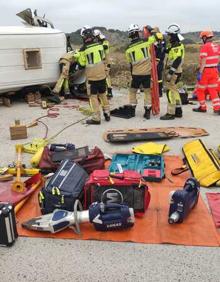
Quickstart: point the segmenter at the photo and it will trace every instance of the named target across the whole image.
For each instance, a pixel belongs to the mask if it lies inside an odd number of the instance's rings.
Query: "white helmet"
[[[95,29],[93,32],[95,37],[98,37],[102,40],[106,38],[104,34],[98,29]]]
[[[180,26],[178,24],[174,23],[172,24],[170,24],[167,29],[166,32],[168,34],[177,34],[178,37],[180,41],[184,40],[184,38],[180,33]]]
[[[140,31],[140,27],[136,24],[131,24],[128,29],[128,33],[130,34],[134,32],[139,32]]]
[[[84,25],[86,26],[83,26],[80,32],[80,34],[83,38],[84,35],[84,32],[87,30],[92,30],[92,28],[88,25]]]

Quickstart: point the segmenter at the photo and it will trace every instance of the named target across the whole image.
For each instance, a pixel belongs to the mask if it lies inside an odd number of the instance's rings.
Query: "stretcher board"
[[[208,136],[209,134],[206,130],[201,128],[185,127],[159,127],[157,128],[151,128],[131,129],[115,129],[106,131],[103,135],[103,139],[107,142],[112,142],[108,139],[110,135],[112,139],[113,134],[115,134],[119,136],[121,134],[129,134],[129,141],[132,142],[132,134],[134,134],[134,138],[135,140],[135,135],[140,134],[138,135],[149,133],[160,133],[162,137],[162,134],[167,134],[171,139],[171,137],[190,138],[196,138],[204,136]]]

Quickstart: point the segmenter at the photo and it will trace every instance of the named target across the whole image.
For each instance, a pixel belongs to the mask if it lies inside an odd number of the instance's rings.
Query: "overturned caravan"
[[[11,91],[16,91],[25,87],[29,86],[46,84],[49,85],[55,83],[59,76],[59,67],[58,62],[60,58],[66,51],[66,41],[65,34],[59,30],[41,27],[23,26],[19,27],[0,27],[0,93],[10,92]]]
[[[58,62],[60,58],[66,51],[66,37],[64,32],[53,28],[53,25],[46,25],[46,21],[42,20],[40,25],[40,17],[31,17],[31,9],[26,9],[26,17],[28,10],[29,19],[31,19],[32,23],[25,18],[25,26],[1,26],[0,29],[0,96],[4,93],[13,92],[30,86],[51,85],[55,83],[59,76],[59,66]],[[37,18],[39,24],[38,25],[32,21]]]

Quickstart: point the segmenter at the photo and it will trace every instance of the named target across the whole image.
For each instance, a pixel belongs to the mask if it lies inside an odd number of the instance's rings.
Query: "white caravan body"
[[[0,93],[5,93],[18,90],[28,86],[39,85],[47,85],[54,84],[57,80],[59,76],[59,60],[66,51],[66,38],[65,33],[56,29],[50,28],[32,26],[26,25],[28,26],[10,26],[0,27]]]

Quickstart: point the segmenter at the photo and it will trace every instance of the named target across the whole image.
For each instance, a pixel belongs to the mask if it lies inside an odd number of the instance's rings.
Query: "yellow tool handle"
[[[31,195],[29,195],[16,205],[14,209],[16,215],[18,212],[23,206],[31,196],[36,189],[37,191],[37,188],[41,185],[42,181],[43,180],[40,180],[30,188],[32,192],[29,194]]]
[[[40,169],[32,168],[26,168],[22,170],[23,176],[32,176],[39,173],[40,171]],[[14,175],[15,177],[16,173],[16,168],[8,168],[7,172],[10,174]]]

